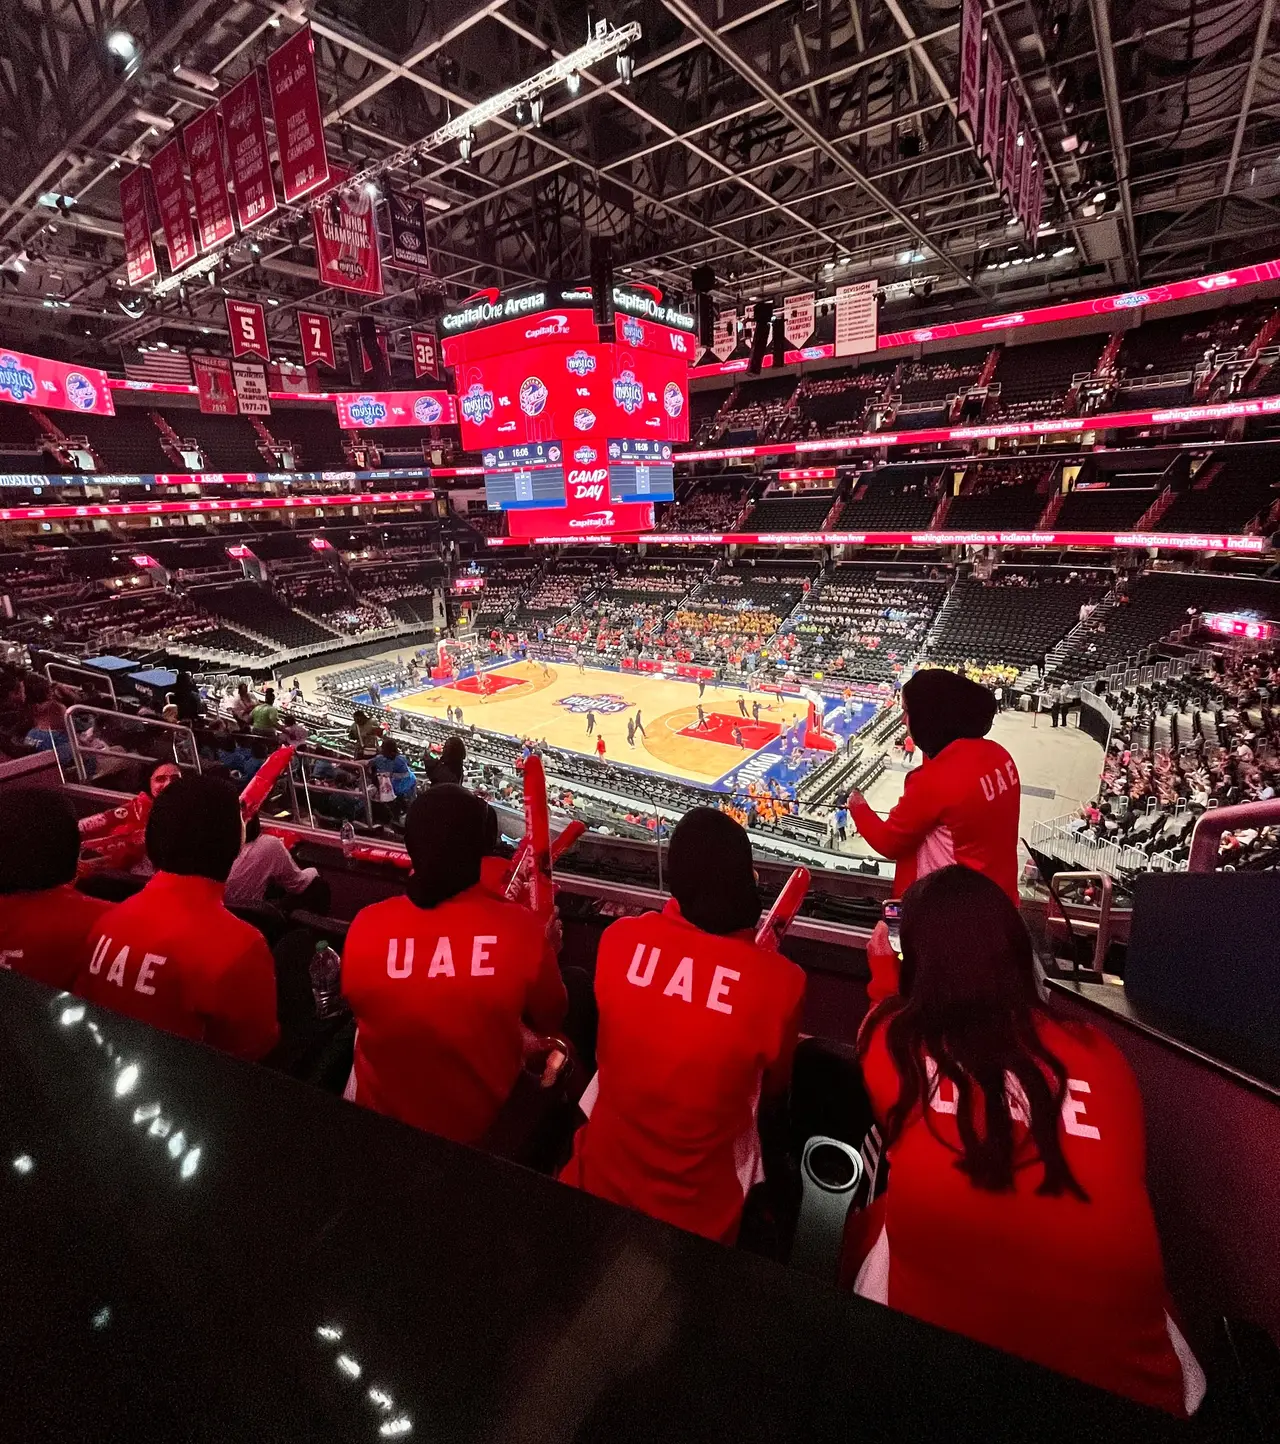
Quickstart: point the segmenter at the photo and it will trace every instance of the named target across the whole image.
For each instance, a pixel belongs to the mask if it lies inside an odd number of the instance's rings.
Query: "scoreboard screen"
[[[669,443],[643,438],[639,439],[611,439],[608,443],[608,460],[610,501],[620,504],[649,501],[674,501],[674,485],[673,448]]]
[[[490,448],[483,452],[486,503],[489,510],[534,510],[564,507],[566,499],[566,481],[562,446],[557,440]]]

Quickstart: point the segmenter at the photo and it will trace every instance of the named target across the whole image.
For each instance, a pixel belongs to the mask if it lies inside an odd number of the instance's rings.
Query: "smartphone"
[[[896,953],[901,957],[900,920],[901,902],[897,899],[888,899],[882,905],[882,916],[888,930],[890,943]]]

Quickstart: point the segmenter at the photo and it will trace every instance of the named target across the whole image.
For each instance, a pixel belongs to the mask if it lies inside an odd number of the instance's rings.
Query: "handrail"
[[[52,686],[56,680],[51,673],[54,667],[86,677],[100,684],[105,682],[110,695],[113,710],[119,711],[117,696],[110,673],[101,672],[63,662],[50,661],[45,664],[45,676]]]
[[[85,762],[86,755],[98,760],[107,757],[155,763],[161,759],[116,747],[82,748],[76,722],[81,717],[88,717],[91,727],[94,716],[108,718],[118,724],[123,723],[129,730],[156,731],[182,735],[189,747],[189,760],[184,761],[178,754],[177,738],[173,738],[173,763],[180,768],[192,770],[199,776],[202,770],[196,739],[190,727],[148,717],[137,717],[111,710],[77,703],[66,711],[66,732],[78,780],[85,783],[89,780]]]
[[[1087,918],[1076,918],[1083,927],[1096,930],[1092,969],[1100,978],[1111,938],[1110,929],[1113,889],[1112,878],[1103,871],[1082,870],[1071,872],[1059,872],[1050,880],[1049,891],[1052,899],[1061,913],[1069,931],[1074,935],[1073,920],[1060,894],[1059,883],[1069,882],[1096,881],[1101,882],[1102,894],[1096,922]]]
[[[1193,831],[1187,869],[1189,873],[1210,873],[1217,869],[1222,833],[1241,827],[1262,827],[1280,825],[1280,798],[1261,801],[1255,801],[1206,810],[1198,820]]]

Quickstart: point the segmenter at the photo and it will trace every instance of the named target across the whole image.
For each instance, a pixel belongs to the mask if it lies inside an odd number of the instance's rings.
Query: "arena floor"
[[[696,683],[649,674],[608,671],[587,667],[580,673],[575,665],[526,661],[498,665],[483,674],[496,689],[484,696],[475,677],[404,693],[387,702],[398,709],[443,717],[447,708],[462,708],[464,721],[518,738],[533,737],[553,747],[595,756],[597,736],[604,736],[608,761],[728,790],[764,774],[795,781],[803,772],[787,779],[784,740],[787,729],[807,715],[806,701],[709,684],[700,700]],[[645,731],[628,746],[626,722],[640,713]],[[760,702],[760,724],[742,716],[737,703],[741,697],[750,713],[753,702]],[[706,736],[695,733],[699,699],[711,726]],[[855,726],[864,723],[874,710],[868,704],[855,710]],[[745,746],[739,746],[731,734],[735,724],[741,727]],[[587,708],[595,713],[595,731],[587,733]]]

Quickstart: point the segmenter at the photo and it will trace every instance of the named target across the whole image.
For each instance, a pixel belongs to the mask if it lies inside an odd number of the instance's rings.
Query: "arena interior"
[[[15,1440],[1277,1439],[1280,1433],[1280,37],[1270,0],[626,0],[602,9],[562,0],[7,0],[0,41],[0,833],[0,1066],[4,1095],[6,1413]],[[544,769],[551,832],[584,831],[553,863],[564,1038],[525,1009],[523,1072],[483,1137],[371,1099],[360,1049],[374,1027],[353,977],[362,910],[431,885],[422,846],[452,868],[471,843],[419,824],[461,786],[490,805],[485,863],[536,839],[530,764]],[[959,827],[887,850],[962,748],[982,745],[1014,787],[1002,861],[1036,968],[1024,1014],[1099,1043],[1136,1084],[1128,1134],[1056,1057],[1027,1065],[1061,1112],[1066,1174],[1099,1115],[1114,1172],[1062,1197],[1014,1063],[951,1148],[919,1225],[944,1246],[909,1254],[906,1193],[922,1165],[874,1087],[876,1020],[923,1019],[921,1137],[969,1077],[924,1001],[923,880],[887,1004],[877,951],[906,881],[972,860]],[[804,985],[779,1093],[759,1062],[745,1102],[754,1157],[730,1230],[694,1227],[587,1171],[622,1034],[646,1050],[635,1137],[684,1152],[669,1194],[696,1208],[694,1124],[668,1121],[714,1075],[719,1054],[608,991],[609,928],[692,927],[682,818],[731,847],[744,828],[765,909],[799,868],[809,887],[779,947]],[[183,867],[161,865],[159,777],[241,794],[247,850],[278,838],[288,881],[224,896],[274,962],[275,1036],[255,1052],[149,1013],[148,962],[124,1002],[102,995],[89,933],[55,946],[85,896],[111,904],[100,929]],[[74,899],[48,892],[46,973],[26,965],[14,909],[36,907],[42,830],[69,799],[80,825]],[[1150,1255],[1186,1393],[1172,1406],[1125,1352],[1121,1326]],[[168,954],[229,947],[185,892],[164,912]],[[986,690],[981,728],[908,698],[981,696],[929,676],[942,668]],[[1016,1128],[1015,1171],[982,1187],[973,1157]],[[728,896],[730,863],[707,842],[696,887]],[[996,946],[963,911],[948,930],[956,957]],[[965,1013],[966,1038],[994,1030],[990,1000]],[[547,912],[526,866],[507,895]],[[1134,1212],[1099,1221],[1122,1175]],[[963,1302],[932,1307],[945,1274]]]

